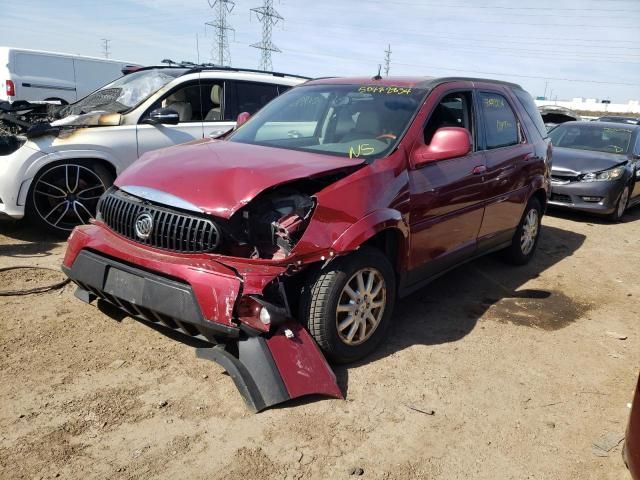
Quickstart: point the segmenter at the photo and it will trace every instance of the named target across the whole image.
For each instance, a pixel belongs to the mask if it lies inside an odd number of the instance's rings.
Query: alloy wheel
[[[88,167],[76,164],[61,164],[50,168],[38,177],[32,191],[32,198],[35,209],[40,218],[50,226],[56,229],[69,231],[78,225],[87,223],[94,215],[99,198],[105,192],[107,188],[100,176]]]
[[[622,217],[626,209],[627,204],[629,199],[629,190],[628,185],[627,188],[626,186],[621,194],[617,207],[617,217],[620,218]]]
[[[336,314],[336,325],[339,338],[344,343],[350,346],[360,345],[370,338],[379,325],[383,317],[386,305],[387,295],[386,286],[383,276],[376,268],[363,268],[356,272],[345,285],[339,297]]]
[[[534,248],[538,233],[539,227],[539,213],[535,208],[531,208],[525,217],[522,228],[522,234],[520,242],[521,250],[523,255],[529,255]]]

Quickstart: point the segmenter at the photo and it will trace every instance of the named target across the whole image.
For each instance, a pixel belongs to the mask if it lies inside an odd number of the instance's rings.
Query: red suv
[[[550,145],[543,122],[530,95],[517,85],[491,80],[455,78],[334,78],[309,81],[274,100],[224,139],[211,139],[148,153],[122,173],[100,200],[96,221],[73,230],[62,268],[79,285],[77,296],[86,301],[98,298],[114,304],[136,318],[204,341],[213,348],[200,349],[199,355],[221,362],[230,372],[251,407],[257,410],[291,397],[318,392],[340,396],[332,373],[314,342],[334,362],[349,362],[366,356],[385,338],[396,298],[416,290],[443,273],[482,254],[502,250],[511,262],[523,265],[534,255],[549,191]]]

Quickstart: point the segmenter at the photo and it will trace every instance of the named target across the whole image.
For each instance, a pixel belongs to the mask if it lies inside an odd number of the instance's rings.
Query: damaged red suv
[[[86,301],[105,299],[139,320],[208,342],[197,354],[221,363],[229,372],[252,409],[258,410],[295,396],[313,393],[341,396],[334,377],[321,352],[336,363],[361,359],[383,341],[392,318],[394,302],[456,266],[484,254],[500,250],[515,264],[525,264],[535,252],[549,189],[550,146],[544,125],[531,97],[517,85],[489,80],[457,78],[372,78],[311,80],[274,100],[224,139],[211,139],[148,153],[122,173],[100,200],[96,221],[73,230],[62,268],[78,286],[77,296]]]

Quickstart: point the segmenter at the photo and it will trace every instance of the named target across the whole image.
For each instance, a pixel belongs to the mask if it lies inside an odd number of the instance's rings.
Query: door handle
[[[486,166],[482,165],[478,165],[474,167],[472,171],[472,174],[476,175],[480,175],[486,173],[487,169]]]

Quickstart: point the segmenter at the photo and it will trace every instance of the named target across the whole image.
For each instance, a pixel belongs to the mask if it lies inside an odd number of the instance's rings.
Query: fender
[[[338,253],[343,253],[355,250],[365,242],[381,231],[392,228],[398,230],[402,233],[405,243],[408,239],[409,229],[399,210],[387,208],[374,211],[367,215],[351,226],[333,243],[331,249]]]

